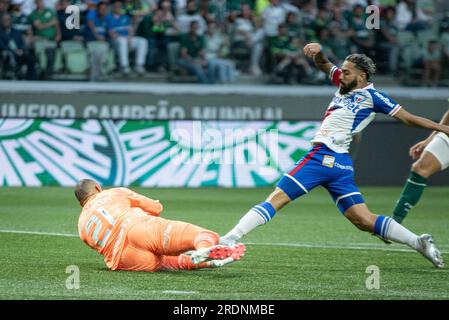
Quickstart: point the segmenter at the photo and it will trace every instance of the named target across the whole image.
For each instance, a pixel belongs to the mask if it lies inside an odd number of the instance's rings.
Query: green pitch
[[[143,273],[118,271],[112,272],[106,269],[101,256],[86,246],[76,237],[79,209],[71,189],[59,188],[4,188],[0,188],[0,299],[272,299],[448,299],[449,268],[438,270],[418,254],[398,245],[387,246],[371,235],[358,231],[336,209],[326,191],[319,189],[287,206],[267,225],[259,228],[244,239],[247,244],[247,254],[241,261],[218,270]],[[142,194],[161,200],[165,206],[163,217],[191,222],[223,234],[228,231],[251,206],[264,200],[271,189],[160,189],[156,190],[136,188]],[[404,224],[416,233],[432,233],[449,264],[449,188],[427,188],[419,206],[410,213]],[[399,193],[400,188],[362,188],[366,201],[374,212],[389,213]],[[76,265],[80,270],[80,289],[66,289],[66,280],[71,274],[66,272],[66,267]],[[371,273],[366,272],[368,267],[374,265],[380,269],[380,289],[367,290],[366,282]]]

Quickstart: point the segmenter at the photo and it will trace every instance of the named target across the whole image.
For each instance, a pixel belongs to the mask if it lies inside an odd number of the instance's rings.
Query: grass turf
[[[79,210],[71,188],[0,188],[0,299],[254,299],[449,299],[449,269],[437,270],[419,254],[405,251],[406,247],[397,245],[387,246],[371,235],[359,231],[340,215],[325,190],[319,189],[287,206],[267,225],[259,228],[245,238],[248,251],[242,260],[223,269],[150,273],[107,271],[100,255],[86,247],[78,237],[16,233],[20,231],[77,234],[77,222]],[[163,217],[187,221],[225,234],[251,206],[264,200],[271,189],[134,189],[140,193],[162,201],[165,208]],[[416,233],[432,233],[447,260],[449,251],[449,220],[447,209],[449,188],[428,188],[418,207],[413,210],[405,222],[406,226]],[[375,213],[389,213],[400,191],[400,188],[362,188],[367,203]],[[70,290],[66,288],[66,268],[71,265],[79,266],[80,273],[80,289]],[[365,271],[369,265],[378,265],[380,272],[380,289],[367,290],[366,283],[369,274]]]

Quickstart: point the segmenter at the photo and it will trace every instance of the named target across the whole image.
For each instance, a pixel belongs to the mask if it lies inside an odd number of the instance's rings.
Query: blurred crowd
[[[137,77],[154,72],[173,80],[207,83],[234,83],[243,73],[264,78],[273,83],[325,83],[327,79],[313,68],[313,62],[304,56],[301,49],[307,42],[319,42],[332,62],[339,65],[349,53],[366,53],[375,60],[379,73],[408,79],[415,78],[424,85],[436,86],[449,76],[449,0],[227,0],[0,0],[0,76],[4,79],[54,79],[55,75],[84,75],[92,81],[108,80],[111,74],[118,74],[122,77]]]

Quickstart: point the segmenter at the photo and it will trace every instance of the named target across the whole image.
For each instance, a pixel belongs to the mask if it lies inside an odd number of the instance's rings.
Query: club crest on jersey
[[[323,158],[322,165],[323,165],[327,167],[332,168],[334,167],[335,159],[335,157],[326,155],[325,154]]]
[[[361,95],[356,95],[358,94],[354,95],[354,104],[356,104],[357,105],[362,103],[362,102],[366,101],[367,98]]]

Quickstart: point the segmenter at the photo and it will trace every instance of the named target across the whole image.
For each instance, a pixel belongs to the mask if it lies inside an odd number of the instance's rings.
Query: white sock
[[[393,219],[386,216],[385,221],[385,229],[384,238],[398,243],[405,244],[414,249],[418,249],[418,236],[404,227]]]
[[[264,224],[266,222],[261,215],[252,209],[246,213],[240,220],[236,226],[223,237],[226,238],[231,239],[237,241],[245,235],[257,227]]]

